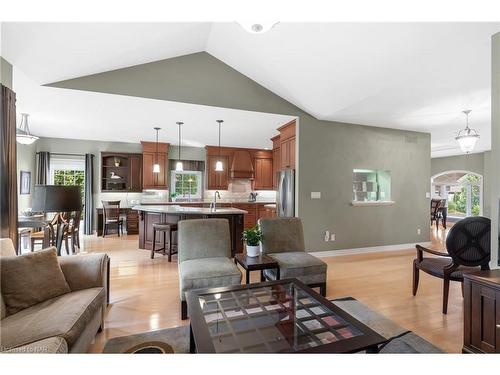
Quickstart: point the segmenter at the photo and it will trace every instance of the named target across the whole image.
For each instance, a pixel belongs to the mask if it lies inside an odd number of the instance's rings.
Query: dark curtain
[[[16,249],[17,249],[17,217],[18,213],[17,202],[17,166],[16,129],[16,94],[11,90],[1,84],[0,110],[1,114],[0,135],[1,145],[0,168],[0,238],[11,238]]]
[[[85,191],[84,214],[84,234],[89,234],[89,235],[93,233],[93,197],[94,175],[94,170],[93,166],[94,154],[85,154]]]
[[[36,184],[45,185],[49,183],[50,179],[50,153],[45,151],[37,153],[36,177]]]
[[[182,160],[183,165],[183,169],[186,171],[204,171],[204,166],[205,162],[203,161],[187,160]],[[169,161],[169,170],[175,170],[175,165],[176,167],[177,160],[171,159]]]

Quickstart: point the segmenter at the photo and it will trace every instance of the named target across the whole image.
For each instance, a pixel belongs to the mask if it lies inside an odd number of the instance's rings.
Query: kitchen
[[[174,223],[181,219],[186,219],[187,207],[190,217],[212,217],[217,210],[225,209],[224,214],[234,216],[230,221],[233,240],[233,252],[242,252],[241,230],[255,226],[259,218],[277,216],[280,209],[279,216],[294,216],[294,191],[293,172],[295,168],[295,133],[296,124],[293,120],[276,129],[276,135],[271,139],[273,146],[272,150],[251,148],[225,147],[218,145],[208,145],[201,149],[174,146],[164,142],[142,142],[142,153],[125,153],[101,152],[101,171],[100,188],[102,193],[137,193],[121,207],[120,212],[125,217],[124,226],[128,234],[139,234],[139,248],[151,250],[153,246],[153,224],[162,221]],[[100,206],[97,210],[97,234],[102,236],[104,225],[103,210]],[[160,248],[164,246],[163,236],[158,236],[155,247]],[[180,145],[182,124],[178,124]],[[199,207],[200,212],[192,211]],[[190,151],[190,155],[181,155]],[[178,207],[177,212],[172,206]]]

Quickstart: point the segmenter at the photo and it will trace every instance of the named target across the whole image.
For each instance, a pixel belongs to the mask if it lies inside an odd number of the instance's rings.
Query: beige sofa
[[[11,315],[7,315],[6,307],[2,297],[1,304],[0,337],[0,352],[12,353],[86,353],[97,332],[103,328],[105,311],[107,306],[108,276],[109,257],[105,254],[84,254],[59,258],[59,263],[71,292],[59,296],[42,302]],[[15,251],[10,239],[0,239],[0,259],[5,256],[15,256]]]

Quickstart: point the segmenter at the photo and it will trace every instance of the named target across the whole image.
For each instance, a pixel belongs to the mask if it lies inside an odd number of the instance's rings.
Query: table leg
[[[379,353],[379,349],[378,345],[374,345],[372,346],[371,346],[366,349],[366,353],[369,354],[375,354]]]
[[[277,267],[277,269],[276,276],[277,274],[276,279],[276,280],[280,280],[280,269],[281,268]]]
[[[250,272],[247,268],[246,273],[246,284],[249,284],[250,282]]]
[[[261,270],[260,273],[261,276],[260,280],[261,282],[265,282],[266,280],[266,279],[264,275],[264,270]]]
[[[192,325],[190,324],[189,328],[190,332],[190,336],[189,349],[192,354],[196,353],[196,345],[194,339],[193,331],[192,329]]]

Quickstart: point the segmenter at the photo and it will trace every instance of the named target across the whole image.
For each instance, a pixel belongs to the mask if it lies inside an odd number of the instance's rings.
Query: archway
[[[451,170],[439,173],[431,177],[431,186],[432,198],[446,199],[446,205],[448,218],[452,219],[459,219],[470,216],[479,216],[483,215],[483,176],[477,173],[465,170]]]

